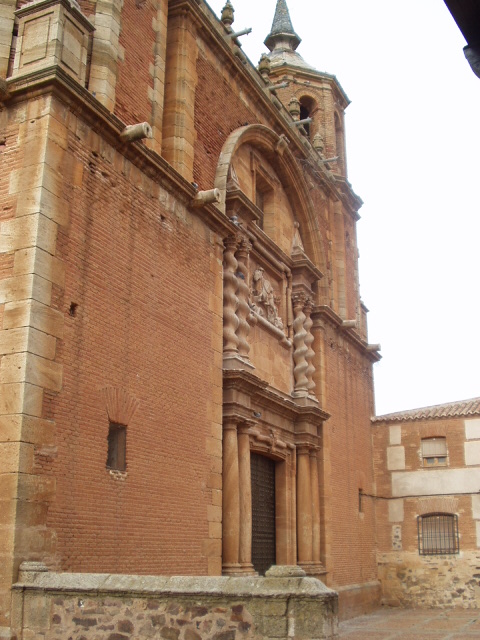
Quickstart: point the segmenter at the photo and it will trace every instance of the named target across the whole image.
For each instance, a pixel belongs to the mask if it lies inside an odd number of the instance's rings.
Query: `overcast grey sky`
[[[294,28],[303,41],[297,51],[318,70],[335,74],[352,102],[346,113],[348,175],[355,191],[365,201],[358,224],[361,294],[369,310],[369,342],[381,343],[383,360],[375,366],[376,405],[378,414],[480,396],[479,376],[476,370],[480,365],[480,298],[478,290],[480,217],[479,190],[480,119],[480,81],[472,72],[462,52],[465,41],[442,0],[287,0]],[[243,49],[255,65],[265,48],[263,42],[271,27],[277,0],[231,0],[235,10],[235,30],[252,27],[253,33],[242,38]],[[219,16],[225,0],[210,0],[209,5]]]

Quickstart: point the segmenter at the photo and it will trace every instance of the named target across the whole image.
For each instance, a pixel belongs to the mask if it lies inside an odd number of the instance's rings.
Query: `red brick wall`
[[[69,141],[75,157],[83,163],[83,179],[77,188],[66,185],[65,189],[71,205],[71,224],[58,238],[58,257],[66,262],[65,292],[57,301],[65,317],[65,335],[58,350],[57,361],[63,364],[63,388],[60,394],[48,396],[45,405],[45,416],[56,420],[58,452],[54,458],[38,457],[38,464],[44,465],[57,479],[56,501],[49,509],[48,523],[57,533],[58,564],[63,570],[145,573],[208,573],[201,542],[208,537],[207,507],[211,502],[211,492],[206,487],[211,466],[205,452],[205,440],[212,427],[207,419],[207,403],[213,392],[209,381],[213,342],[203,339],[212,333],[212,318],[208,310],[209,292],[215,287],[210,269],[210,238],[188,215],[182,220],[178,207],[168,207],[134,167],[115,154],[110,161],[87,146],[92,140],[91,135],[83,142],[73,135]],[[141,404],[127,428],[127,480],[114,480],[106,469],[108,419],[101,389],[108,385],[127,389]],[[77,305],[74,316],[68,313],[72,302]]]
[[[241,101],[232,83],[228,82],[218,66],[214,66],[200,51],[197,63],[198,84],[195,99],[195,126],[197,134],[197,139],[195,145],[194,178],[201,189],[212,188],[215,178],[215,174],[220,153],[225,142],[231,132],[246,124],[254,124],[261,121],[257,115]]]
[[[115,114],[128,125],[151,120],[152,103],[149,97],[149,90],[153,90],[153,79],[150,73],[150,65],[154,64],[155,33],[152,27],[152,22],[157,15],[152,3],[146,2],[138,6],[134,0],[124,1],[119,42],[125,51],[124,60],[119,61],[116,91]]]
[[[365,498],[361,501],[363,513],[359,513],[359,488],[366,493],[373,493],[373,474],[370,420],[372,413],[372,380],[371,363],[357,351],[354,346],[341,338],[333,327],[327,326],[325,337],[326,382],[326,398],[323,408],[332,415],[324,425],[325,434],[323,455],[327,460],[324,482],[326,495],[324,518],[328,544],[326,563],[330,571],[329,584],[333,586],[343,586],[376,580],[375,533],[375,515],[373,502]]]

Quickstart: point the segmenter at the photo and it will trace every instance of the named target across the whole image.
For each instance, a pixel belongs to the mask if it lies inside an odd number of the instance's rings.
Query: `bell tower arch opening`
[[[300,119],[304,120],[312,117],[313,114],[316,109],[316,104],[314,100],[309,96],[304,96],[300,98]],[[303,125],[309,139],[313,139],[312,138],[315,132],[313,126],[314,123],[306,123]]]

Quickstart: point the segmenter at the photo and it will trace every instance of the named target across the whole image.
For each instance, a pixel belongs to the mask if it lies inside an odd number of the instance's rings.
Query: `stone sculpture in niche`
[[[262,317],[266,318],[269,322],[279,329],[283,330],[283,322],[279,316],[275,294],[273,287],[269,280],[264,275],[264,268],[258,267],[253,274],[251,295],[252,301],[252,310]]]

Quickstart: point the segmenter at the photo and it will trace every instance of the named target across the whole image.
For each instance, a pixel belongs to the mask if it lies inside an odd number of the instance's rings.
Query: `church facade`
[[[54,576],[71,592],[74,574],[106,591],[105,576],[136,576],[135,589],[146,588],[142,576],[185,576],[240,580],[251,596],[270,567],[291,567],[318,589],[322,583],[339,593],[340,615],[360,613],[380,603],[375,537],[375,503],[360,497],[375,494],[371,422],[374,411],[372,366],[379,358],[378,345],[368,344],[366,310],[359,295],[356,230],[361,201],[347,180],[343,114],[350,101],[334,76],[314,70],[296,51],[299,43],[284,0],[278,0],[266,53],[255,69],[243,54],[233,25],[233,7],[228,1],[219,20],[203,0],[102,1],[38,0],[26,4],[0,0],[2,23],[0,34],[0,329],[0,637],[12,637],[19,624],[11,597],[28,591],[29,570],[54,594]],[[51,628],[58,613],[40,622],[32,612],[29,622]]]

